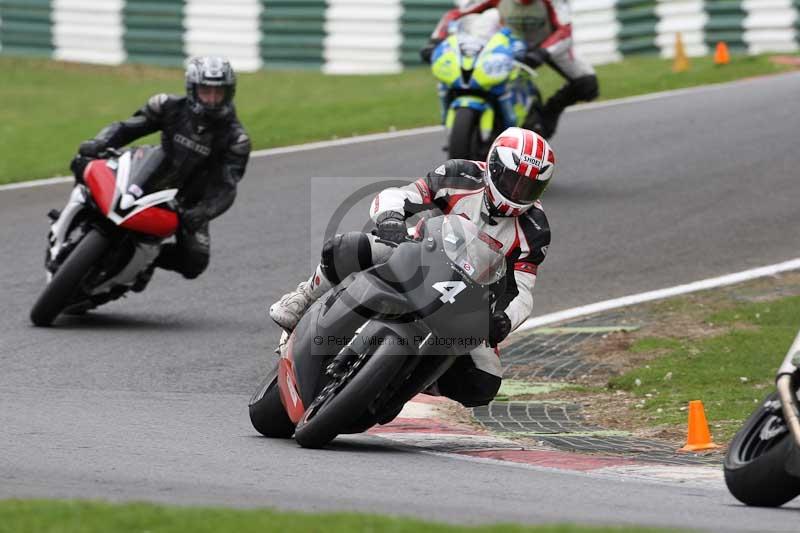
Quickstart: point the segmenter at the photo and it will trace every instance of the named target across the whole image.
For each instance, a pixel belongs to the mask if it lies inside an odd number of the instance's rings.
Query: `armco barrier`
[[[455,4],[456,0],[209,0],[0,0],[0,53],[52,57],[65,60],[113,64],[127,62],[179,66],[191,55],[217,53],[228,56],[238,70],[248,71],[263,68],[312,68],[331,73],[362,73],[397,72],[405,66],[420,65],[418,50],[426,43],[441,15]],[[571,0],[573,32],[577,53],[593,63],[606,63],[628,55],[655,54],[670,58],[674,53],[675,35],[680,33],[688,55],[707,55],[719,41],[724,40],[732,50],[751,53],[797,51],[798,45],[800,0]]]
[[[401,26],[402,5],[400,0],[328,0],[325,23],[324,58],[324,71],[332,73],[353,73],[398,72],[402,69],[399,54],[402,41]]]
[[[181,64],[184,58],[183,37],[184,0],[126,0],[123,11],[124,30],[123,37],[128,62],[149,63],[168,66],[176,66]]]
[[[125,61],[126,55],[123,44],[123,0],[53,0],[51,9],[52,31],[52,40],[55,59],[92,63],[117,64]]]
[[[771,51],[793,52],[797,49],[800,33],[797,29],[800,29],[800,0],[744,0],[743,6],[747,14],[744,20],[744,40],[747,44],[749,53],[756,54]]]
[[[0,4],[0,43],[3,54],[15,54],[39,56],[51,56],[53,52],[51,14],[51,0],[3,0]]]
[[[325,35],[325,20],[326,2],[322,0],[262,0],[261,27],[262,34],[261,45],[261,55],[265,66],[280,67],[321,67],[323,63],[323,50]]]
[[[584,0],[573,3],[572,15],[573,31],[576,52],[590,62],[596,64],[606,63],[619,60],[621,56],[618,39],[621,27],[615,8],[616,0]]]
[[[203,55],[215,53],[227,56],[239,70],[257,70],[262,66],[260,47],[262,38],[260,21],[261,9],[260,0],[229,0],[222,2],[215,0],[188,0],[184,8],[184,50],[187,56]],[[220,39],[219,35],[224,35],[225,39]]]
[[[717,41],[725,41],[731,50],[741,52],[746,51],[746,45],[744,38],[743,23],[747,13],[746,13],[740,0],[706,0],[705,9],[708,15],[708,20],[704,28],[705,40],[708,47],[713,47]]]
[[[401,17],[401,24],[402,32],[401,61],[407,65],[420,65],[419,51],[428,41],[439,20],[444,12],[454,6],[454,2],[450,0],[402,0],[403,11]]]

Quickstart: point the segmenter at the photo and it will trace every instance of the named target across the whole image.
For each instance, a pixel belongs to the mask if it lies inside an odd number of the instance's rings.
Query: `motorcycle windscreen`
[[[144,195],[150,194],[159,190],[166,188],[165,184],[161,183],[159,177],[166,165],[166,157],[163,149],[159,146],[144,146],[135,149],[131,154],[131,164],[128,182],[128,192],[132,192],[137,197]]]
[[[476,225],[464,217],[456,216],[446,216],[442,224],[442,238],[444,250],[449,259],[468,277],[477,284],[485,286],[494,284],[504,277],[506,271],[506,257],[500,252],[502,244],[480,230]]]
[[[120,207],[125,210],[135,209],[135,206],[125,205],[165,189],[167,185],[161,177],[166,165],[166,157],[163,150],[160,146],[137,147],[131,154],[130,169],[127,184]],[[176,213],[171,210],[153,205],[135,214],[124,220],[120,225],[125,228],[134,231],[163,238],[173,235],[177,230],[179,222]],[[126,215],[125,211],[121,211],[120,215]]]
[[[458,38],[459,42],[464,43],[470,52],[476,53],[480,51],[483,47],[491,38],[496,33],[501,29],[500,20],[496,10],[489,10],[483,13],[467,15],[458,19],[454,28]]]
[[[401,244],[386,263],[375,268],[374,273],[395,290],[406,302],[408,316],[425,324],[432,331],[438,346],[446,348],[436,352],[445,355],[453,354],[447,347],[463,354],[484,341],[488,333],[493,301],[504,290],[505,258],[496,250],[497,246],[481,233],[473,223],[461,217],[446,216],[429,219],[426,223],[422,242]]]

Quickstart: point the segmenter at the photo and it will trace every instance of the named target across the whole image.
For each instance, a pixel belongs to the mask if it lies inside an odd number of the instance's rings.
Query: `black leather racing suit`
[[[156,263],[158,267],[179,272],[185,277],[191,279],[200,275],[209,266],[210,246],[208,221],[217,217],[230,208],[236,196],[237,185],[244,175],[251,148],[250,139],[238,119],[233,108],[225,119],[214,121],[200,120],[190,110],[186,97],[159,94],[154,96],[129,119],[111,124],[100,132],[95,138],[110,147],[118,148],[156,131],[161,131],[161,144],[167,156],[167,168],[161,169],[162,179],[171,186],[179,189],[177,200],[183,209],[201,213],[199,224],[190,230],[182,226],[176,237],[176,243],[164,245]]]

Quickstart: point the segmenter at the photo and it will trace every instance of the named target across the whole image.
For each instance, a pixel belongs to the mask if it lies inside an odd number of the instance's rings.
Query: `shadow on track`
[[[217,320],[211,317],[193,317],[177,315],[159,316],[151,315],[147,317],[104,313],[88,313],[83,315],[63,315],[58,318],[53,327],[48,329],[53,331],[66,330],[131,331],[161,331],[165,330],[174,331],[207,331],[218,328],[231,326],[228,320]]]
[[[292,439],[273,439],[254,434],[246,437],[255,441],[275,443],[280,443],[280,445],[296,449],[302,453],[312,453],[316,454],[349,452],[350,453],[362,453],[405,454],[418,453],[411,447],[395,443],[389,443],[384,440],[369,434],[363,434],[343,435],[338,437],[332,442],[322,449],[316,450],[307,450],[301,447]]]

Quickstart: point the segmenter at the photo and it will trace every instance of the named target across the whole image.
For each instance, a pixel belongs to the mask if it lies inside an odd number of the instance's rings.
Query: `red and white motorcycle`
[[[49,326],[62,312],[79,313],[120,297],[130,290],[141,290],[143,276],[157,258],[163,241],[175,234],[179,226],[175,200],[178,189],[160,187],[159,172],[164,165],[165,155],[161,148],[148,146],[121,152],[110,150],[108,159],[96,159],[88,163],[83,174],[83,182],[75,187],[63,212],[50,212],[52,222],[45,260],[48,283],[31,310],[30,319],[36,326]]]

